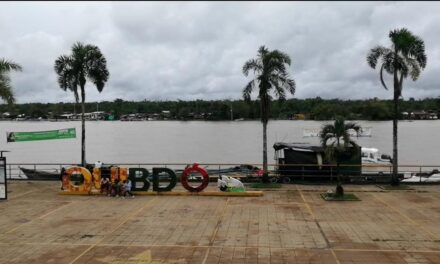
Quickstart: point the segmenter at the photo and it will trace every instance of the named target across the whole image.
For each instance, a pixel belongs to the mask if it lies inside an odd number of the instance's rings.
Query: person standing
[[[65,172],[65,168],[63,166],[61,169],[60,176],[61,186],[61,190],[64,190],[64,179],[65,175],[64,177]]]

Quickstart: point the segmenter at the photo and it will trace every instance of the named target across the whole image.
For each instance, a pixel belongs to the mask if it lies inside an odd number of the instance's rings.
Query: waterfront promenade
[[[8,184],[9,200],[0,202],[0,263],[57,263],[228,263],[393,263],[440,263],[440,186],[417,186],[411,191],[384,191],[374,185],[364,186],[346,185],[346,191],[354,192],[363,201],[357,202],[324,202],[318,194],[334,186],[286,185],[279,189],[265,192],[263,197],[208,197],[186,196],[137,196],[133,199],[124,199],[99,196],[74,196],[58,195],[59,182],[37,182],[13,181]],[[213,185],[206,190],[216,190]],[[179,185],[176,190],[182,189]]]

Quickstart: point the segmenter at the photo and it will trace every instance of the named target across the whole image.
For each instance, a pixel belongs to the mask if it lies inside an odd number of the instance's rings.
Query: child
[[[131,179],[126,179],[128,180],[124,182],[124,198],[128,193],[131,197],[135,197],[134,196],[131,192],[132,184],[130,180]]]

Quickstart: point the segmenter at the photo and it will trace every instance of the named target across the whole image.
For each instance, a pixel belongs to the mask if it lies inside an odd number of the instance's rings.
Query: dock
[[[264,195],[257,197],[163,196],[136,196],[132,199],[115,198],[102,196],[59,195],[60,182],[8,181],[8,201],[0,201],[0,263],[29,263],[36,264],[45,263],[68,264],[91,263],[186,263],[190,264],[279,263],[330,263],[334,264],[357,263],[440,263],[440,187],[412,185],[413,190],[387,191],[373,185],[345,185],[345,191],[354,193],[360,198],[361,202],[325,202],[319,195],[335,186],[323,186],[286,184],[279,189],[263,190]],[[213,183],[205,191],[217,191]],[[175,191],[185,191],[178,184]]]

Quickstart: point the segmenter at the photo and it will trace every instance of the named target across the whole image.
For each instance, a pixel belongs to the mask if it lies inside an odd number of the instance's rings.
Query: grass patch
[[[402,184],[400,184],[396,186],[388,185],[375,185],[381,189],[386,190],[414,190],[414,188],[410,187],[410,186]]]
[[[344,195],[342,196],[335,196],[335,194],[333,193],[321,193],[321,196],[324,200],[329,201],[361,201],[357,196],[351,193],[344,193]]]
[[[250,185],[252,186],[250,187],[255,188],[281,188],[282,185],[277,183],[254,183]]]

